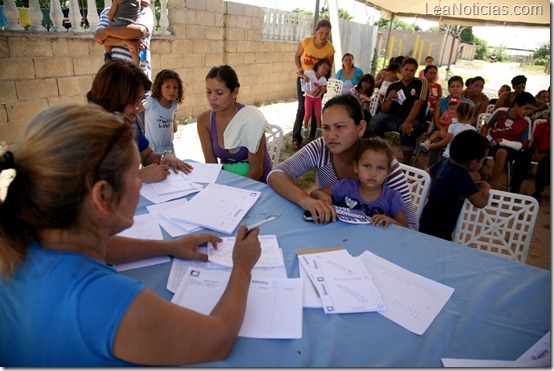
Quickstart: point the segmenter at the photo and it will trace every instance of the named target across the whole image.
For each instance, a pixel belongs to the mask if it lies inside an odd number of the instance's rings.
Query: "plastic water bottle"
[[[139,60],[144,61],[146,61],[147,52],[146,47],[145,48],[140,50],[139,53]]]

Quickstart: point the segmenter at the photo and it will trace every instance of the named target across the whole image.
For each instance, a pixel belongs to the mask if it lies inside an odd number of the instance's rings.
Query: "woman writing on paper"
[[[272,170],[272,162],[266,147],[265,131],[267,122],[260,110],[252,106],[246,106],[237,102],[240,85],[236,72],[228,64],[211,68],[206,77],[206,94],[211,110],[204,112],[198,117],[197,128],[206,163],[218,163],[218,158],[223,165],[223,169],[259,181],[266,182],[267,174]]]
[[[95,105],[72,104],[49,107],[33,118],[13,150],[0,155],[0,170],[15,169],[16,173],[0,209],[0,314],[2,321],[0,335],[0,362],[3,366],[44,367],[111,367],[141,365],[180,365],[224,359],[230,351],[243,322],[252,269],[260,255],[259,230],[255,229],[247,234],[245,224],[239,227],[233,254],[233,269],[225,292],[208,317],[176,305],[159,297],[140,282],[119,274],[110,263],[122,263],[151,256],[156,253],[135,245],[124,257],[109,244],[110,237],[131,226],[138,201],[141,182],[138,177],[140,159],[135,140],[135,127],[120,116],[114,115]],[[196,244],[206,242],[218,243],[215,235],[188,236],[193,251]],[[187,258],[168,248],[174,244],[166,244],[164,254],[170,253]]]

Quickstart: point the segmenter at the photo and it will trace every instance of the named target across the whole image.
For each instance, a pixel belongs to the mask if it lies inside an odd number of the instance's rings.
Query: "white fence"
[[[3,13],[5,18],[4,23],[0,19],[0,24],[4,31],[29,32],[62,32],[83,33],[87,32],[92,33],[96,31],[96,27],[99,21],[99,12],[96,6],[96,0],[87,0],[87,6],[85,11],[80,9],[78,0],[69,0],[68,17],[64,16],[59,0],[50,0],[49,20],[41,10],[38,0],[29,0],[29,8],[17,8],[14,0],[4,0]],[[157,2],[160,9],[160,19],[156,21],[154,34],[163,35],[171,34],[168,30],[169,24],[167,6],[168,0],[157,0],[151,2],[151,8],[154,15]],[[112,5],[112,0],[104,0],[104,6],[108,7]],[[43,24],[50,24],[51,21],[51,27],[46,28]],[[77,28],[73,25],[79,25]]]
[[[287,12],[275,9],[263,8],[262,39],[295,41],[299,41],[308,35],[312,34],[313,21],[314,17],[310,15]]]

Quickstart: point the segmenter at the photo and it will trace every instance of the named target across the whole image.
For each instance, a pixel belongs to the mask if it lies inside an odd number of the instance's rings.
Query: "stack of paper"
[[[143,197],[156,204],[183,197],[202,190],[202,186],[194,182],[190,181],[184,173],[180,172],[176,174],[172,172],[165,180],[155,183],[149,183],[143,184],[140,192]]]
[[[247,306],[243,323],[238,335],[243,337],[277,339],[297,339],[302,337],[302,279],[279,279],[275,278],[267,279],[253,278],[250,285],[247,301]],[[205,315],[209,315],[223,294],[230,276],[230,272],[225,270],[209,270],[197,267],[189,267],[174,296],[171,301],[176,304],[196,311]]]
[[[157,221],[162,228],[173,238],[188,234],[201,229],[199,226],[174,220],[163,216],[163,212],[182,205],[187,203],[189,201],[185,198],[181,198],[176,200],[163,203],[146,206],[147,210],[156,217]]]
[[[353,257],[344,249],[333,251],[320,252],[316,250],[313,254],[305,251],[297,251],[300,264],[307,274],[318,293],[325,313],[327,314],[371,312],[384,310],[385,306],[377,289],[371,277],[359,260]]]
[[[172,292],[176,292],[177,288],[182,280],[186,271],[190,267],[197,267],[205,269],[215,269],[231,271],[233,265],[232,258],[232,253],[236,237],[223,238],[218,244],[216,250],[210,242],[207,247],[198,248],[199,252],[208,254],[209,262],[191,261],[177,259],[173,259],[173,261],[168,280],[167,289]],[[261,255],[252,272],[252,278],[281,278],[286,279],[287,275],[282,251],[279,247],[276,236],[272,235],[263,235],[258,236],[261,246]]]
[[[178,206],[162,212],[160,215],[174,222],[183,222],[210,229],[227,234],[231,234],[257,200],[261,193],[257,191],[248,190],[221,185],[213,183],[209,185],[187,203]]]

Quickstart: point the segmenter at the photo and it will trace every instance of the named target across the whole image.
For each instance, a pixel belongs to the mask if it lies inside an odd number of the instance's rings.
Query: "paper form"
[[[159,214],[162,212],[181,205],[186,203],[189,201],[185,198],[174,200],[163,203],[146,206],[147,210],[152,214],[156,215],[157,220],[160,226],[173,238],[181,236],[202,229],[195,225],[188,223],[180,223],[164,217]]]
[[[188,174],[186,176],[189,181],[200,183],[215,183],[218,177],[222,167],[222,164],[201,163],[191,163],[191,166],[193,166],[193,170]]]
[[[303,308],[322,308],[323,306],[320,298],[306,271],[302,264],[299,264],[299,274],[300,278],[304,280],[303,297]]]
[[[116,235],[120,236],[141,239],[162,240],[164,239],[155,215],[147,213],[148,214],[136,215],[134,217],[134,224],[130,227]],[[151,258],[128,263],[116,265],[116,271],[123,271],[153,265],[165,263],[170,261],[169,256],[160,256]]]
[[[345,250],[340,250],[323,253],[302,255],[301,259],[307,258],[310,264],[305,266],[306,270],[311,269],[313,277],[315,278],[315,285],[320,296],[325,314],[356,313],[378,311],[383,311],[385,307],[377,289],[370,276],[363,265],[359,264],[358,260],[354,258]]]
[[[171,292],[175,293],[184,276],[189,266],[207,269],[207,262],[192,260],[185,260],[174,258],[171,267],[166,288]],[[252,271],[252,277],[269,277],[285,279],[287,278],[287,273],[284,265],[279,267],[261,268],[254,268]],[[196,251],[207,254],[207,247],[200,247]],[[226,270],[230,272],[232,268],[220,266],[222,270]],[[282,257],[282,249],[279,249],[281,255]]]
[[[380,314],[416,334],[421,335],[425,332],[454,292],[453,288],[447,286],[409,271],[382,258],[366,250],[357,258],[361,260],[374,281],[387,309]]]
[[[176,173],[178,174],[172,173],[163,180],[155,183],[151,183],[153,187],[159,195],[163,195],[171,193],[194,190],[198,190],[198,185],[191,181],[187,179],[187,176],[181,172]]]
[[[190,223],[222,233],[231,234],[260,196],[261,192],[231,187],[213,183],[209,185],[195,196],[188,203],[163,212],[161,215],[179,221]]]
[[[252,278],[248,294],[246,310],[244,320],[238,335],[244,337],[275,339],[294,339],[302,337],[302,281],[298,279],[278,279],[274,278],[260,279]],[[207,315],[211,312],[223,294],[230,276],[230,272],[222,270],[210,270],[194,267],[189,267],[171,302]]]
[[[259,235],[258,237],[261,247],[261,254],[254,267],[267,267],[284,266],[284,261],[275,235]],[[215,249],[211,243],[208,243],[208,266],[210,269],[210,263],[216,263],[223,266],[232,267],[233,263],[232,255],[236,237],[228,237],[226,238],[222,238],[222,241],[217,243],[217,249]]]
[[[146,183],[141,186],[140,194],[151,202],[155,204],[162,203],[171,200],[184,197],[190,194],[198,192],[202,190],[202,186],[197,184],[198,187],[195,189],[161,195],[156,191],[152,183]]]
[[[493,360],[461,359],[444,358],[440,359],[445,367],[515,367],[524,368],[551,367],[551,351],[550,330],[544,336],[515,361]]]

